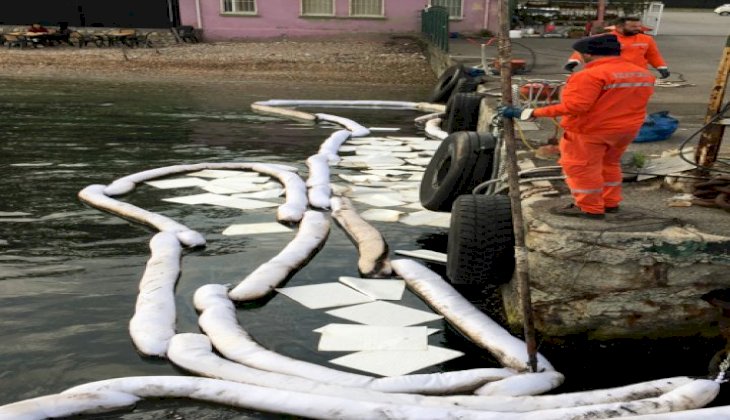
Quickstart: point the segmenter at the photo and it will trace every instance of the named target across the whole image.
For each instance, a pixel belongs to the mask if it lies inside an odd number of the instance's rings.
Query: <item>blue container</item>
[[[477,77],[485,75],[485,73],[484,69],[473,67],[467,67],[466,69],[465,67],[465,72],[471,77]]]
[[[670,111],[660,111],[647,116],[644,123],[641,128],[638,135],[634,140],[635,143],[660,141],[668,139],[677,129],[679,124],[678,120],[668,115]]]

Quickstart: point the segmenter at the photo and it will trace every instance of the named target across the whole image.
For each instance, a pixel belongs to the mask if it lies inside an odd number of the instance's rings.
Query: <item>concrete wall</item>
[[[384,0],[385,13],[383,17],[367,18],[349,18],[349,0],[335,0],[335,16],[319,17],[300,17],[300,0],[257,0],[257,15],[236,15],[222,14],[221,0],[180,0],[181,24],[201,27],[205,39],[210,41],[255,38],[267,38],[285,36],[320,36],[355,33],[387,33],[420,32],[420,14],[427,0]],[[475,33],[484,28],[485,20],[492,30],[496,29],[497,15],[496,8],[497,2],[493,0],[464,0],[464,18],[450,22],[450,32]]]
[[[628,201],[638,202],[637,195],[642,197],[641,207],[621,206],[622,219],[614,219],[613,223],[603,222],[588,223],[581,220],[550,215],[550,208],[561,202],[537,195],[523,200],[526,224],[526,245],[528,250],[533,314],[536,330],[545,335],[555,337],[582,333],[592,339],[607,339],[637,337],[661,338],[680,336],[718,336],[721,311],[701,298],[706,293],[730,288],[730,278],[727,274],[730,267],[730,236],[721,236],[723,231],[716,227],[709,234],[699,230],[700,218],[708,218],[708,226],[721,226],[725,212],[705,211],[701,208],[668,208],[664,200],[673,193],[660,190],[650,191],[644,186],[633,191],[628,187],[623,191],[632,196]],[[514,330],[520,330],[522,322],[521,302],[516,278],[502,289],[508,322]]]

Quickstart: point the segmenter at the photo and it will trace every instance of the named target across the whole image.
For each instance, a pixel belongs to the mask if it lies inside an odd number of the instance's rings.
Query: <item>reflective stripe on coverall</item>
[[[639,66],[645,69],[649,63],[655,68],[667,68],[666,62],[660,53],[653,37],[645,34],[638,34],[630,36],[626,36],[614,30],[608,33],[618,36],[616,37],[621,45],[621,57],[626,60]],[[581,55],[577,52],[573,52],[573,54],[569,57],[569,61],[583,62]]]
[[[568,80],[563,91],[560,104],[535,109],[532,115],[536,117],[548,117],[563,116],[561,124],[565,131],[560,143],[561,157],[560,162],[577,205],[585,212],[603,214],[606,207],[617,207],[621,200],[621,184],[620,157],[635,137],[646,116],[646,106],[654,90],[655,78],[645,69],[628,62],[619,57],[605,57],[588,63],[585,69],[572,75]]]

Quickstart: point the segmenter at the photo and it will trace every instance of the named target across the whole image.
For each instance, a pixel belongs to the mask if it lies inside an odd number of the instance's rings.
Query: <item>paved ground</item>
[[[659,37],[665,36],[676,35],[705,36],[727,36],[730,31],[730,16],[720,16],[714,13],[711,9],[703,10],[699,10],[687,12],[678,12],[670,11],[663,13],[659,27]]]

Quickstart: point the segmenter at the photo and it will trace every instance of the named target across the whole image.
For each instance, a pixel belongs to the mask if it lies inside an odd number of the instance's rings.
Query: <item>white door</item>
[[[663,11],[664,5],[662,2],[650,2],[648,6],[644,11],[642,18],[642,23],[647,26],[653,28],[653,29],[647,33],[654,36],[658,35],[660,26],[661,16]]]

